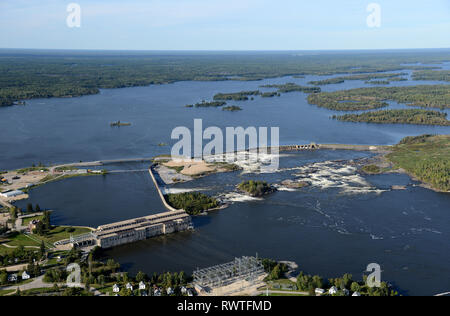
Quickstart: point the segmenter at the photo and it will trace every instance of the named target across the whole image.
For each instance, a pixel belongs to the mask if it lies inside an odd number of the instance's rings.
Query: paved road
[[[0,288],[2,290],[17,290],[17,288],[20,288],[21,291],[28,290],[36,288],[49,288],[53,287],[53,284],[51,283],[47,283],[43,282],[43,276],[44,278],[43,274],[42,276],[35,278],[32,282],[25,284],[17,286],[10,286],[2,288]]]
[[[0,288],[0,290],[15,290],[20,289],[20,291],[24,291],[39,288],[51,288],[55,285],[52,283],[47,283],[43,282],[44,275],[43,275],[34,279],[32,282],[18,286],[7,286],[9,287]],[[96,288],[90,287],[90,291],[94,293],[95,296],[103,296],[104,294],[95,289]],[[57,285],[60,287],[65,286],[65,283],[58,283]],[[80,286],[84,288],[84,284],[80,284],[82,285]],[[16,292],[9,294],[10,295],[14,294]]]

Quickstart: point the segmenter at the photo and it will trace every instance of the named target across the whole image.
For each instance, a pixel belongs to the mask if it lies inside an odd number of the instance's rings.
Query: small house
[[[126,285],[126,289],[133,291],[133,287],[131,283],[127,283]]]
[[[120,287],[116,284],[114,284],[113,287],[113,293],[119,293],[120,291]]]
[[[146,286],[144,282],[142,280],[139,284],[139,290],[145,290],[146,288]]]
[[[23,279],[21,280],[26,280],[30,279],[30,276],[25,270],[22,274],[21,278]]]
[[[329,293],[330,295],[334,295],[338,293],[338,289],[334,286],[329,289]]]
[[[17,276],[16,274],[12,274],[8,276],[8,281],[11,282],[16,282],[17,280]]]
[[[354,292],[352,296],[354,297],[358,296],[359,297],[362,295],[358,292]]]
[[[187,288],[183,286],[182,285],[181,289],[180,289],[182,294],[185,295],[187,294]]]
[[[318,296],[320,296],[324,294],[325,292],[325,290],[320,288],[316,288],[315,290],[315,294]]]
[[[174,294],[174,290],[170,287],[168,287],[167,290],[167,294],[169,295],[173,295]]]

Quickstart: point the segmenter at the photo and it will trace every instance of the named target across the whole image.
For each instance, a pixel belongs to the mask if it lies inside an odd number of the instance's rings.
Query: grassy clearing
[[[39,247],[40,245],[41,244],[33,240],[24,234],[16,232],[12,232],[6,237],[7,242],[5,242],[7,245],[15,247],[22,246],[27,247],[31,246],[35,247]]]
[[[70,227],[56,226],[51,230],[44,236],[34,235],[32,236],[47,243],[53,244],[53,243],[64,239],[68,239],[71,235],[75,236],[85,234],[90,232],[92,231],[88,228],[80,227]]]
[[[17,290],[0,290],[0,296],[4,296],[9,295],[15,292]]]
[[[22,221],[22,226],[28,226],[31,221],[36,220],[42,220],[43,218],[43,216],[36,216],[32,217],[24,218]]]

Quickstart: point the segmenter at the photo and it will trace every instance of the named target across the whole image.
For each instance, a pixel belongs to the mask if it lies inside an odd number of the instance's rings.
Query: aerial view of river
[[[131,272],[142,270],[148,273],[166,271],[192,270],[229,261],[238,256],[253,255],[297,262],[302,271],[327,277],[337,277],[347,272],[360,277],[369,263],[379,263],[383,270],[382,279],[394,284],[405,295],[428,295],[450,290],[450,260],[450,196],[423,188],[405,174],[392,174],[365,176],[358,173],[353,162],[374,154],[365,152],[320,150],[310,152],[282,153],[278,172],[261,174],[243,171],[212,175],[186,183],[170,186],[174,193],[195,189],[218,197],[230,204],[226,209],[194,218],[195,231],[175,234],[112,249],[106,252]],[[1,108],[0,170],[7,170],[30,166],[37,163],[50,164],[122,158],[147,157],[170,153],[171,131],[178,126],[193,128],[193,119],[203,118],[203,126],[234,127],[280,127],[280,144],[331,143],[385,145],[397,143],[402,137],[424,134],[449,134],[450,127],[403,125],[384,125],[340,122],[329,118],[337,112],[307,104],[305,93],[289,93],[276,97],[228,103],[242,107],[242,112],[223,111],[219,108],[186,108],[185,105],[212,99],[215,94],[260,89],[260,85],[293,82],[303,85],[310,81],[332,77],[308,76],[304,78],[285,77],[259,81],[189,82],[120,89],[102,90],[100,94],[76,98],[28,100],[26,105]],[[22,207],[31,202],[55,211],[52,216],[54,224],[97,226],[111,222],[160,212],[164,209],[146,169],[149,165],[128,163],[108,166],[111,170],[131,171],[98,176],[73,178],[44,185],[31,190],[29,200],[17,202],[17,206]],[[264,180],[278,185],[279,191],[262,199],[247,198],[236,192],[235,185],[246,179]],[[314,174],[312,186],[293,190],[282,186],[281,181],[298,179],[307,174]],[[346,81],[345,83],[322,86],[324,92],[370,86],[361,81]],[[442,84],[442,82],[408,81],[390,83],[394,85]],[[131,126],[111,127],[110,122],[116,121],[131,122]],[[408,107],[391,101],[390,108],[404,108]],[[405,186],[405,190],[392,190],[393,185]]]

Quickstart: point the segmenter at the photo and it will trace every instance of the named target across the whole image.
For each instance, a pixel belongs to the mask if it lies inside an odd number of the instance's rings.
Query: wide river
[[[450,196],[421,188],[406,175],[360,176],[347,160],[368,157],[371,153],[344,151],[317,151],[282,154],[279,173],[261,174],[236,172],[214,175],[171,187],[174,192],[195,189],[219,196],[232,204],[227,209],[194,219],[196,231],[171,235],[113,249],[107,252],[131,272],[142,270],[148,273],[156,271],[192,270],[232,260],[234,256],[253,255],[296,261],[302,270],[332,278],[348,272],[359,278],[369,263],[379,263],[383,270],[382,278],[395,284],[405,295],[429,295],[450,290]],[[167,85],[105,90],[97,95],[66,99],[40,99],[28,101],[26,106],[1,108],[0,169],[4,170],[28,166],[39,163],[50,164],[120,158],[147,157],[170,153],[171,133],[176,126],[192,127],[194,118],[202,118],[204,127],[251,126],[280,127],[280,144],[308,143],[393,144],[406,136],[428,133],[449,134],[450,128],[406,125],[377,125],[339,122],[329,118],[336,112],[309,105],[304,93],[290,93],[274,98],[256,98],[252,101],[229,103],[244,108],[239,112],[229,112],[214,108],[185,108],[184,105],[211,99],[215,93],[258,89],[259,85],[292,82],[304,85],[309,81],[330,77],[308,76],[302,79],[278,78],[254,82],[183,82]],[[164,211],[148,174],[143,164],[121,164],[107,167],[113,170],[131,170],[135,172],[114,173],[103,177],[80,177],[52,183],[31,190],[30,200],[17,203],[22,207],[31,201],[54,211],[53,220],[54,224],[86,225],[93,226]],[[287,179],[295,179],[314,173],[313,186],[294,192],[280,185],[280,191],[261,200],[246,199],[234,191],[234,185],[245,179],[262,179],[278,184]],[[323,86],[323,90],[329,91],[369,86],[361,81],[347,81],[343,84]],[[111,128],[109,123],[118,120],[132,123],[131,127]],[[395,85],[437,84],[433,82],[406,81],[391,83]],[[391,185],[405,185],[407,190],[391,190]],[[405,108],[405,105],[391,103],[392,108]],[[170,146],[158,146],[165,142]]]

